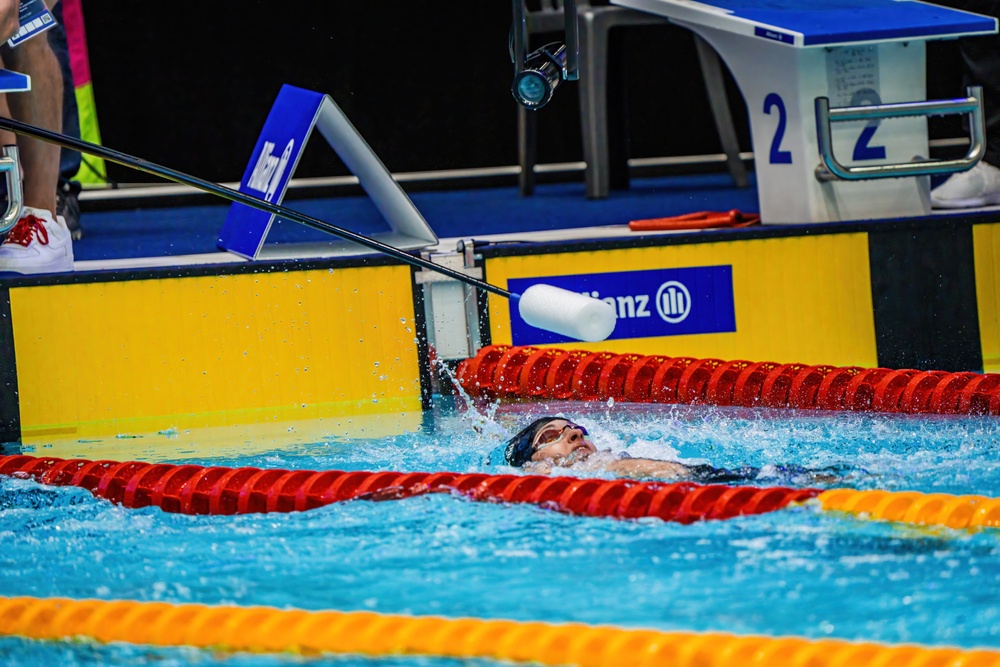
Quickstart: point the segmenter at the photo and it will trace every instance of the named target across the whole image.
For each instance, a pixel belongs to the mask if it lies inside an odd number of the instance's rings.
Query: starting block
[[[982,156],[985,146],[980,92],[971,89],[968,98],[926,102],[926,41],[997,33],[997,19],[911,0],[703,0],[611,0],[614,4],[662,16],[698,34],[714,47],[732,71],[749,109],[762,222],[766,224],[802,223],[923,216],[930,213],[929,175],[970,169]],[[972,118],[969,153],[961,160],[942,161],[928,160],[927,116],[966,113]]]

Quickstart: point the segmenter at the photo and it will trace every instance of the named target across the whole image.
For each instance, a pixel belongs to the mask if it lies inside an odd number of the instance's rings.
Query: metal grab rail
[[[964,171],[973,167],[985,154],[985,129],[982,87],[975,86],[967,89],[969,97],[950,100],[941,100],[848,107],[830,108],[829,98],[823,97],[815,98],[815,109],[817,134],[821,163],[816,170],[816,178],[821,181],[858,180],[932,175]],[[948,160],[928,160],[916,157],[913,162],[862,166],[846,166],[840,163],[833,154],[831,124],[835,122],[868,121],[889,118],[944,115],[970,114],[970,145],[968,153],[963,158]]]
[[[5,233],[14,227],[19,218],[23,203],[23,195],[20,171],[18,148],[14,145],[5,145],[3,149],[3,157],[0,157],[0,171],[5,174],[7,189],[7,208],[0,220],[0,234]]]

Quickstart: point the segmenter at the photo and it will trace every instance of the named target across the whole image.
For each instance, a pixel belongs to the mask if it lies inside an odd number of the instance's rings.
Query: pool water
[[[505,506],[434,495],[380,503],[354,501],[301,513],[212,517],[168,514],[154,508],[127,511],[75,488],[48,488],[29,481],[0,478],[0,595],[190,602],[584,623],[680,630],[1000,648],[1000,535],[996,530],[969,532],[868,521],[803,506],[763,515],[684,525],[649,519],[630,521],[574,517],[527,505]],[[246,457],[230,449],[199,459],[198,434],[167,434],[143,439],[137,458],[222,465],[306,469],[513,472],[485,461],[522,424],[540,414],[562,414],[587,426],[599,448],[733,468],[748,465],[763,469],[751,485],[800,484],[773,464],[787,464],[836,472],[835,486],[997,496],[1000,488],[1000,422],[993,419],[778,411],[682,406],[565,403],[459,411],[445,402],[424,414],[413,432],[364,439],[332,432],[316,440],[256,442]],[[209,651],[0,638],[2,664],[446,665],[487,665],[496,663],[425,658],[368,659],[355,656],[311,658],[289,655],[229,655]],[[78,457],[101,458],[100,443],[80,442]]]

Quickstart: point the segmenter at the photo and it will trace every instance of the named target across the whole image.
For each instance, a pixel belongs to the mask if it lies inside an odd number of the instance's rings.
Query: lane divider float
[[[885,369],[734,360],[702,359],[499,345],[481,347],[476,356],[459,362],[455,376],[462,389],[472,398],[522,400],[569,399],[585,401],[608,401],[698,404],[732,406],[917,413],[1000,415],[1000,374]]]
[[[482,658],[516,662],[593,667],[609,665],[700,667],[751,664],[762,666],[811,665],[817,667],[845,667],[859,664],[908,666],[929,665],[1000,667],[1000,651],[912,645],[891,645],[830,639],[776,638],[715,633],[672,632],[587,625],[379,614],[372,612],[305,611],[258,607],[215,606],[154,602],[20,598],[0,598],[0,634],[46,640],[89,638],[102,643],[123,642],[141,645],[180,646],[260,653],[335,654],[359,654],[372,657],[410,655],[465,659]]]
[[[891,492],[876,490],[833,489],[819,494],[817,499],[824,510],[845,512],[862,518],[898,522],[926,526],[943,526],[956,529],[1000,528],[1000,499],[976,495],[927,494],[916,492]]]
[[[649,517],[684,523],[766,513],[815,499],[823,510],[844,512],[861,518],[964,529],[1000,528],[1000,499],[978,496],[868,490],[702,485],[696,483],[593,479],[564,476],[463,474],[458,473],[325,471],[213,467],[161,463],[98,461],[15,455],[0,457],[0,475],[33,480],[47,485],[83,487],[99,497],[132,509],[155,505],[166,512],[211,515],[303,511],[338,502],[358,499],[386,501],[433,493],[450,493],[475,501],[503,503],[527,503],[573,515],[627,519]]]
[[[816,497],[821,490],[778,487],[757,487],[578,478],[565,476],[464,474],[448,472],[355,472],[213,467],[159,463],[100,461],[17,455],[0,457],[0,475],[33,480],[46,485],[84,487],[96,496],[130,508],[156,506],[167,512],[210,515],[302,511],[352,499],[394,500],[432,493],[451,493],[476,501],[531,504],[575,515],[622,518],[652,517],[683,523],[765,513]]]

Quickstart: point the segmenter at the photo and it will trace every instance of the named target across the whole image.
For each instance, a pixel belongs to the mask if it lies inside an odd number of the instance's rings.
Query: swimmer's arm
[[[544,475],[550,474],[552,470],[552,466],[550,462],[546,461],[529,461],[523,465],[522,469],[530,473]]]
[[[654,477],[676,479],[687,479],[690,475],[688,467],[679,463],[652,459],[636,458],[628,458],[611,462],[605,467],[608,471],[619,475],[639,478],[644,477]]]

